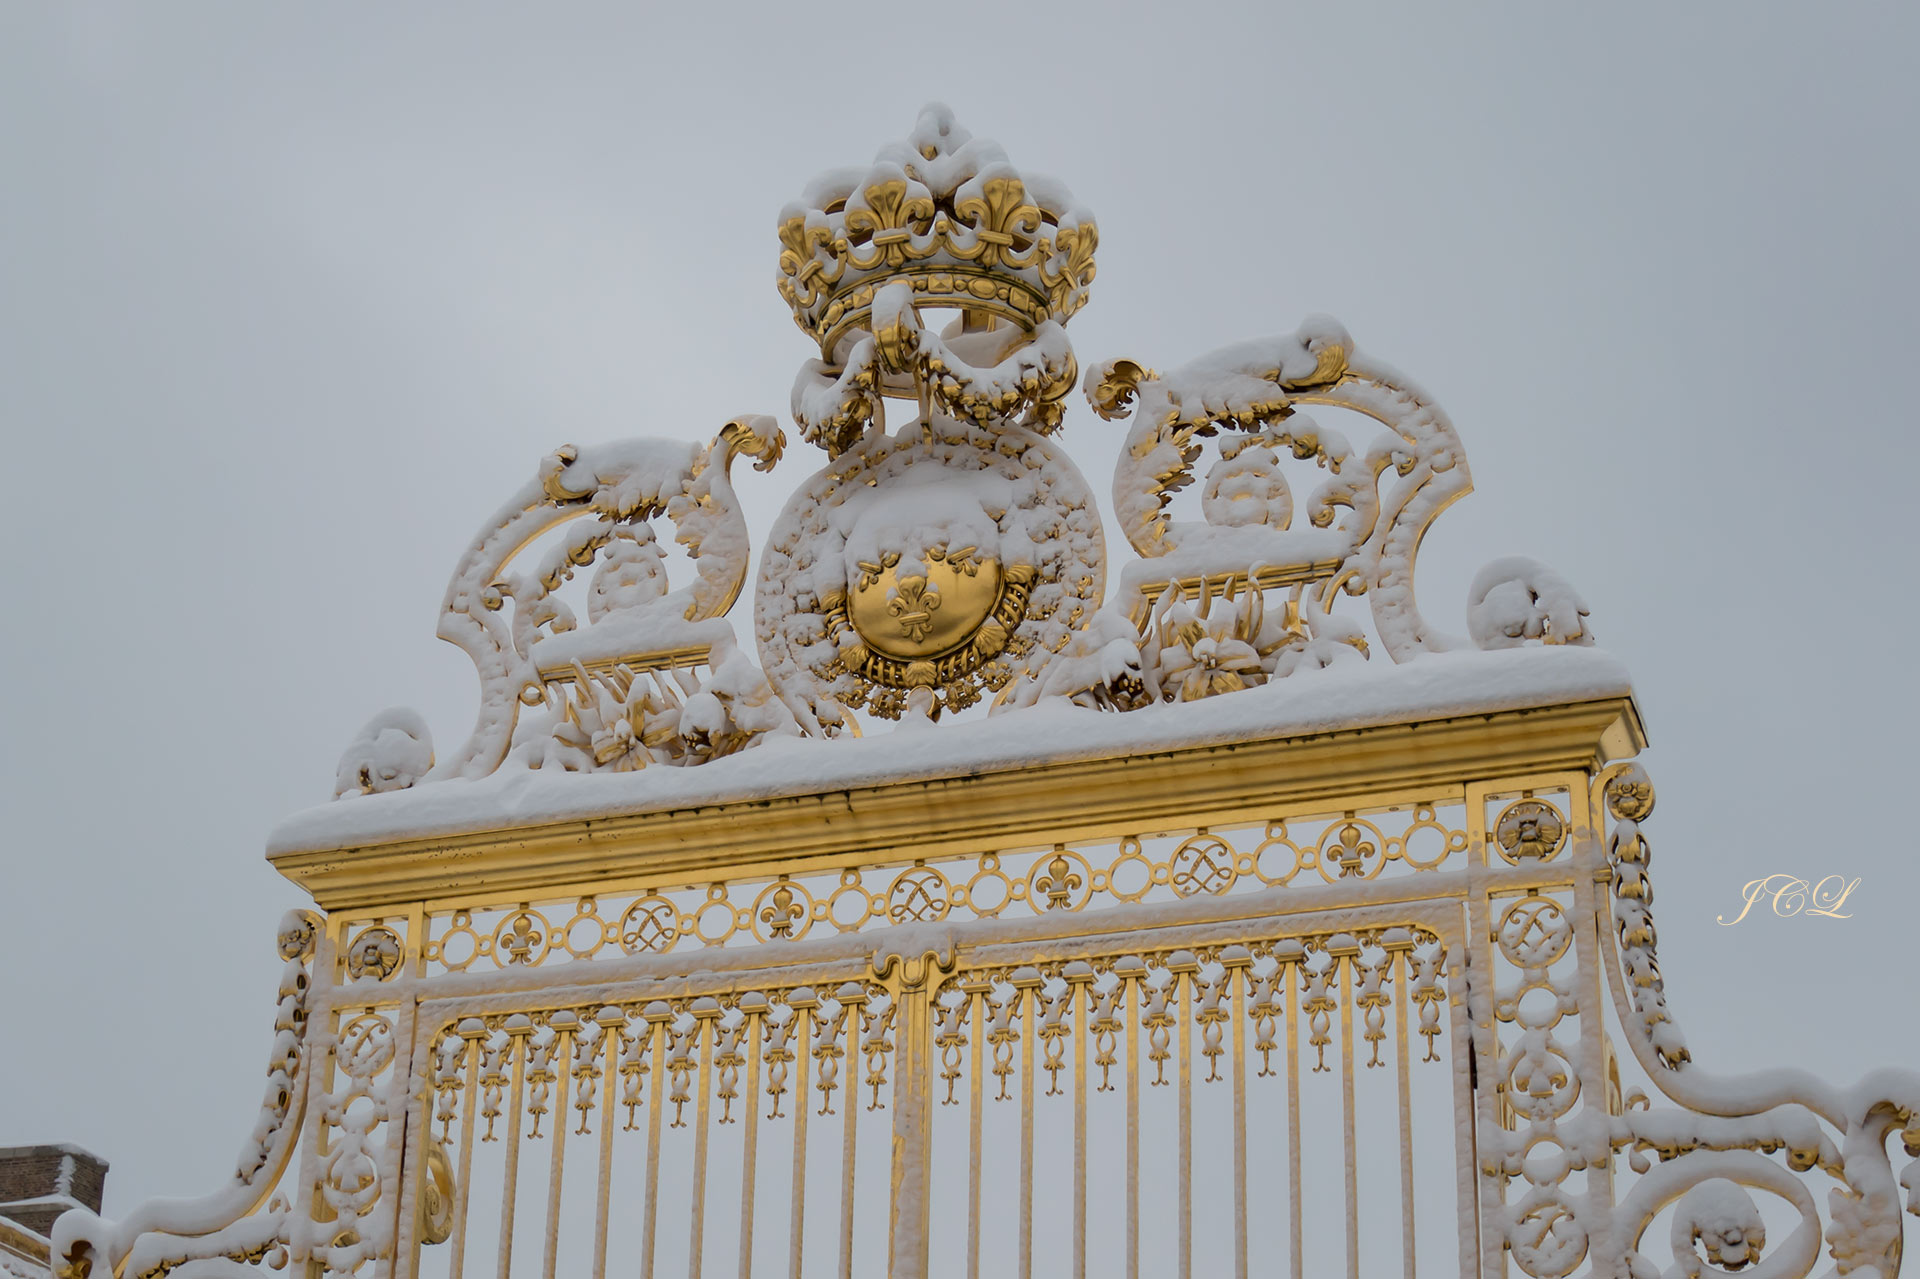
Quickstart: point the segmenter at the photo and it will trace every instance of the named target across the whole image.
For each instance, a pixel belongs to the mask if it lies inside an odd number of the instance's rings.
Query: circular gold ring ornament
[[[809,732],[828,732],[844,718],[839,711],[865,708],[883,719],[963,710],[1030,670],[1090,619],[1099,606],[1104,578],[1104,546],[1092,493],[1066,456],[1037,434],[1004,423],[989,427],[935,415],[892,436],[873,432],[801,487],[776,524],[763,562],[756,604],[756,631],[767,677]]]

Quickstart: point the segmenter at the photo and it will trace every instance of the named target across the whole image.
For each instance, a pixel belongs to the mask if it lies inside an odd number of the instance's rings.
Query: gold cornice
[[[274,866],[328,910],[368,908],[454,896],[534,895],[556,886],[639,879],[671,884],[745,866],[788,870],[984,852],[1140,832],[1162,823],[1256,821],[1280,804],[1413,787],[1456,786],[1463,780],[1556,770],[1594,769],[1644,748],[1644,729],[1632,698],[1619,698],[1028,766],[961,776],[885,783],[781,797],[320,850],[293,850],[269,856]]]
[[[10,1253],[37,1265],[44,1267],[50,1265],[50,1252],[48,1239],[8,1219],[0,1218],[0,1254]]]

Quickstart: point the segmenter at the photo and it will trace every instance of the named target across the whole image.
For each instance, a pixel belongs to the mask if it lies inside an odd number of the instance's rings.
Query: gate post
[[[892,1279],[924,1279],[929,1264],[932,1029],[931,986],[941,972],[951,970],[954,958],[927,952],[915,958],[886,953],[875,957],[875,966],[888,981],[895,1000],[896,1053],[894,1074],[888,1276]]]

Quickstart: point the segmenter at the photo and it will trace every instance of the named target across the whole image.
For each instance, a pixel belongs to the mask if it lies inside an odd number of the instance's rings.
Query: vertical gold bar
[[[410,904],[407,930],[406,965],[413,976],[423,978],[426,974],[426,951],[429,938],[427,934],[428,920],[424,902],[415,902]]]
[[[715,1020],[720,1010],[716,1007],[697,1011],[695,1033],[699,1040],[700,1057],[691,1197],[688,1279],[699,1279],[703,1260],[704,1236],[704,1215],[710,1123],[710,1106],[713,1032],[716,1028]]]
[[[1342,1098],[1343,1104],[1343,1137],[1346,1162],[1345,1169],[1347,1269],[1348,1279],[1359,1279],[1358,1195],[1352,1000],[1352,967],[1355,956],[1349,952],[1334,957],[1340,969]]]
[[[1411,1139],[1410,1065],[1408,1043],[1407,1006],[1409,994],[1406,950],[1394,953],[1392,976],[1396,1014],[1396,1049],[1398,1072],[1398,1103],[1401,1152],[1401,1193],[1403,1209],[1403,1230],[1402,1234],[1404,1279],[1415,1279],[1415,1252],[1413,1155]]]
[[[450,1279],[463,1279],[473,1147],[473,1135],[482,1043],[485,1037],[483,1032],[477,1035],[468,1035],[466,1074],[461,1117],[460,1166],[456,1188],[455,1215],[449,1271]]]
[[[564,1158],[569,1127],[567,1116],[569,1102],[574,1031],[564,1029],[557,1034],[553,1057],[556,1080],[548,1198],[542,1273],[544,1279],[555,1279]]]
[[[1139,1056],[1138,1049],[1140,980],[1130,975],[1122,979],[1127,987],[1124,996],[1127,1012],[1126,1043],[1127,1096],[1126,1141],[1126,1279],[1139,1279]]]
[[[789,1002],[795,1013],[795,1060],[796,1068],[792,1186],[792,1203],[790,1213],[790,1279],[802,1279],[808,1116],[810,1108],[808,1096],[811,1058],[812,1003],[795,1000]]]
[[[758,1098],[762,1013],[748,1013],[741,1033],[747,1050],[746,1081],[743,1096],[746,1104],[741,1191],[741,1230],[739,1247],[740,1279],[750,1279],[754,1237],[754,1210],[757,1168],[757,1146]]]
[[[984,1063],[984,990],[968,988],[967,994],[971,1007],[970,1123],[969,1214],[967,1270],[968,1279],[979,1279],[980,1270],[983,1073]]]
[[[1234,1261],[1236,1279],[1248,1279],[1248,1241],[1246,1089],[1244,1027],[1246,1017],[1244,980],[1250,971],[1246,960],[1229,967],[1224,978],[1230,983],[1232,1028],[1231,1038],[1233,1129],[1234,1221],[1235,1242]]]
[[[420,1196],[427,1174],[424,1152],[431,1133],[434,1094],[431,1087],[434,1057],[431,1034],[424,1043],[415,1043],[418,1026],[418,1000],[410,1000],[400,1006],[394,1024],[392,1043],[396,1046],[393,1076],[422,1081],[427,1085],[406,1102],[399,1123],[388,1124],[388,1156],[407,1183],[412,1182],[412,1195]],[[402,1228],[401,1237],[412,1241],[404,1253],[396,1249],[388,1267],[387,1279],[413,1279],[417,1274],[421,1242],[417,1228]],[[414,1070],[424,1048],[426,1062],[424,1072]]]
[[[1034,1014],[1035,984],[1019,983],[1021,1051],[1021,1108],[1018,1237],[1018,1279],[1032,1279],[1033,1190],[1034,1058],[1036,1031]]]
[[[1086,1061],[1088,1002],[1091,996],[1091,972],[1085,978],[1074,981],[1069,995],[1074,1000],[1074,1158],[1072,1279],[1086,1279],[1087,1190],[1087,1080]]]
[[[517,1169],[522,1120],[525,1057],[533,1027],[529,1025],[508,1028],[511,1039],[509,1050],[513,1056],[513,1065],[509,1109],[509,1131],[506,1150],[497,1269],[498,1279],[508,1279],[510,1274],[517,1187]]]
[[[1177,1045],[1179,1058],[1177,1075],[1178,1087],[1177,1164],[1178,1186],[1178,1274],[1181,1279],[1190,1279],[1192,1259],[1191,1134],[1191,1009],[1192,971],[1180,971],[1173,976],[1176,983],[1174,997],[1179,1003]]]
[[[934,1002],[929,989],[934,983],[930,964],[903,965],[892,1011],[895,1048],[893,1058],[891,1192],[887,1233],[888,1279],[926,1279],[930,1258],[931,1134],[934,1080],[932,1039]]]
[[[652,1279],[654,1269],[659,1185],[660,1140],[664,1099],[666,1035],[667,1024],[672,1018],[671,1012],[657,1013],[647,1013],[648,1031],[653,1040],[653,1058],[650,1082],[652,1107],[648,1122],[647,1186],[643,1203],[643,1228],[641,1270],[641,1279]]]
[[[609,1227],[610,1197],[616,1088],[622,1020],[601,1020],[605,1053],[601,1115],[602,1126],[599,1155],[594,1252],[592,1279],[605,1279]]]
[[[840,1254],[840,1279],[852,1279],[852,1264],[857,1116],[860,1110],[859,1099],[861,1024],[861,1003],[851,1003],[843,1006],[846,1064],[842,1079],[844,1118],[843,1131]]]
[[[1302,1232],[1303,1228],[1298,1035],[1298,989],[1301,973],[1296,961],[1283,965],[1282,982],[1286,991],[1286,1040],[1289,1132],[1290,1279],[1304,1279]]]

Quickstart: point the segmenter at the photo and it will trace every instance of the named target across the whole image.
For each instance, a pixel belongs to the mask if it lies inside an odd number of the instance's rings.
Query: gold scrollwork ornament
[[[429,1137],[426,1142],[425,1165],[418,1203],[418,1232],[422,1243],[430,1245],[444,1243],[451,1237],[454,1219],[455,1191],[453,1164],[443,1144],[437,1138]]]

